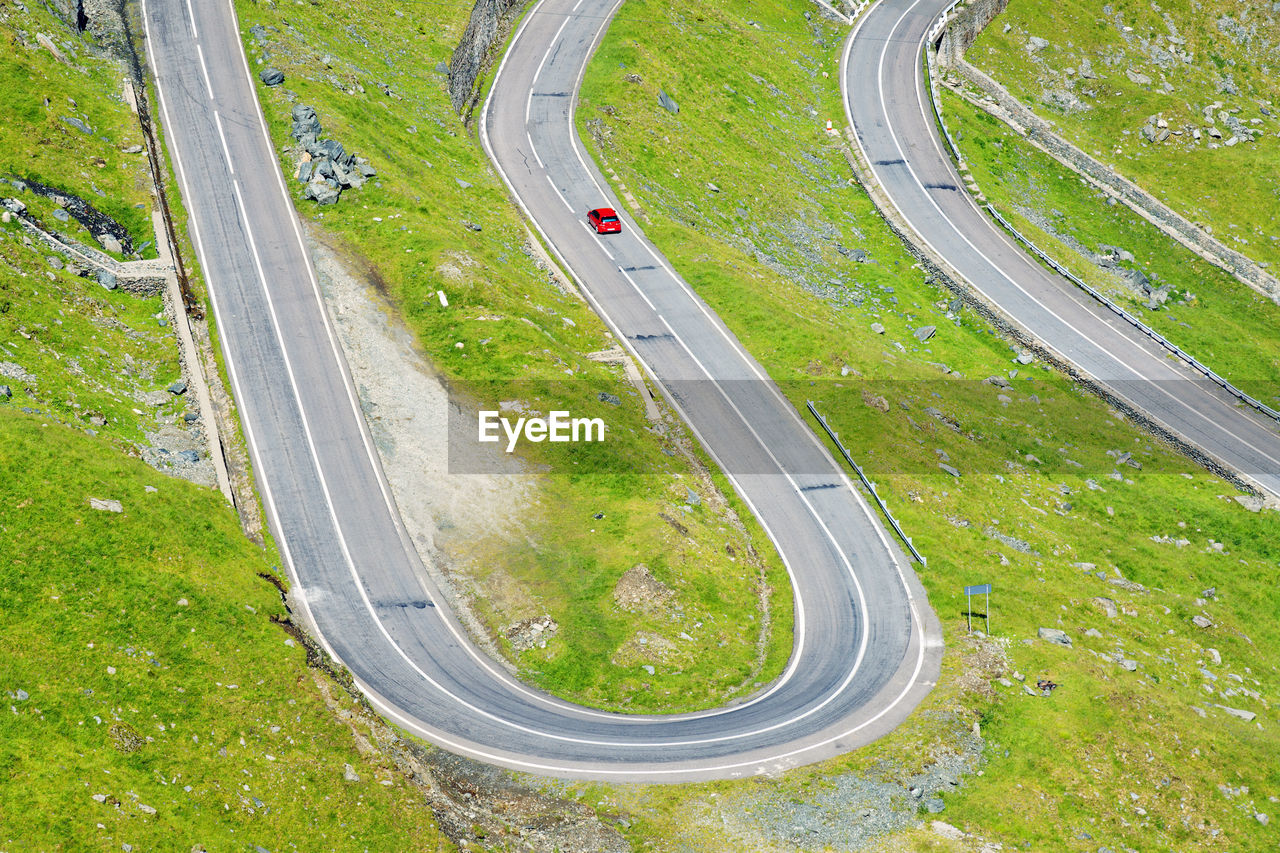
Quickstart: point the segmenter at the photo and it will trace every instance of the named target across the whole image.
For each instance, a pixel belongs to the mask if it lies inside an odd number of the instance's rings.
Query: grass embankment
[[[1280,307],[1173,240],[1122,204],[1106,204],[1107,197],[1003,124],[946,89],[942,106],[961,153],[987,199],[1021,232],[1071,271],[1125,307],[1128,311],[1246,391],[1275,407],[1280,389]],[[1142,290],[1118,277],[1122,270],[1138,270],[1151,279],[1152,287],[1168,289],[1169,301],[1158,310],[1150,310]],[[1129,251],[1134,261],[1115,261],[1115,272],[1104,271],[1090,261],[1085,252],[1104,258],[1115,254],[1107,246]]]
[[[1084,0],[1015,0],[980,37],[968,55],[969,60],[1009,88],[1020,100],[1056,124],[1063,135],[1192,220],[1206,224],[1227,245],[1261,262],[1280,262],[1280,236],[1276,216],[1280,169],[1280,80],[1274,72],[1274,47],[1280,40],[1280,13],[1269,4],[1246,6],[1226,1],[1111,4],[1104,9]],[[1164,117],[1171,133],[1163,143],[1149,142],[1140,132],[1151,117]],[[1254,140],[1227,146],[1237,122],[1260,133]],[[1049,40],[1048,46],[1035,51],[1027,45],[1032,35]],[[1068,112],[1054,104],[1071,103],[1076,104]],[[1090,77],[1080,73],[1086,59]]]
[[[155,849],[202,844],[212,850],[238,847],[364,849],[452,849],[438,834],[418,792],[379,755],[361,756],[349,728],[331,713],[300,649],[268,618],[285,615],[279,594],[255,574],[272,571],[270,555],[243,538],[235,516],[217,493],[168,477],[41,417],[8,411],[0,413],[0,463],[9,473],[0,484],[0,522],[7,548],[0,598],[6,625],[0,636],[0,678],[7,712],[0,716],[0,800],[0,835],[9,849]],[[120,513],[90,508],[90,497],[120,501]],[[352,764],[362,781],[344,782],[344,764]],[[350,710],[352,703],[336,689],[338,707]]]
[[[9,385],[14,395],[9,405],[34,407],[65,423],[92,430],[123,449],[145,442],[145,431],[181,413],[183,400],[162,391],[181,375],[176,350],[164,323],[161,298],[142,299],[104,290],[95,280],[70,274],[54,253],[29,238],[16,220],[0,227],[0,361],[9,363],[0,382]],[[0,25],[0,35],[12,46],[0,59],[0,178],[17,182],[34,181],[81,198],[126,227],[136,247],[151,241],[150,180],[145,154],[124,152],[142,143],[142,134],[120,91],[124,74],[119,64],[98,55],[44,8],[10,12]],[[52,200],[1,182],[0,195],[22,201],[42,227],[95,247],[96,239],[73,218],[53,216],[63,209]],[[65,63],[36,41],[36,33],[48,34]],[[95,131],[89,136],[63,120],[76,118]]]
[[[321,208],[301,199],[303,184],[290,180],[301,214],[370,265],[372,278],[397,307],[436,369],[488,409],[503,401],[521,401],[531,411],[570,410],[574,416],[603,417],[609,426],[605,444],[543,445],[525,458],[541,471],[536,509],[521,535],[500,541],[465,541],[446,546],[454,569],[480,589],[475,607],[491,633],[531,681],[564,697],[626,711],[682,710],[710,706],[747,693],[780,672],[791,649],[790,587],[774,551],[743,507],[685,454],[683,429],[672,421],[656,429],[646,421],[640,397],[626,384],[621,368],[592,362],[583,355],[615,344],[582,299],[561,289],[531,254],[520,218],[475,140],[449,108],[444,75],[434,70],[460,39],[470,6],[464,2],[422,6],[406,19],[385,3],[322,3],[303,17],[265,4],[237,3],[253,67],[277,66],[288,75],[283,87],[259,90],[273,138],[283,150],[289,143],[290,110],[299,102],[316,107],[326,135],[372,162],[379,176],[361,189],[346,191],[337,206]],[[614,603],[614,587],[625,571],[642,562],[676,594],[672,604],[644,613],[625,612]],[[546,646],[517,651],[506,637],[507,628],[546,613],[560,626]],[[761,592],[775,616],[762,638]],[[292,177],[297,161],[285,152],[282,167]],[[601,393],[620,397],[620,406],[601,400]],[[442,307],[436,290],[444,290],[450,305]],[[690,506],[689,488],[702,497]]]
[[[221,494],[161,475],[133,457],[149,431],[182,416],[185,400],[163,390],[181,375],[176,343],[162,323],[162,302],[111,291],[48,262],[52,254],[11,222],[0,228],[0,362],[13,398],[0,400],[0,525],[6,548],[0,574],[0,684],[6,709],[0,723],[0,843],[13,850],[263,846],[275,849],[315,846],[447,849],[418,790],[408,788],[380,753],[362,757],[341,714],[354,710],[337,686],[318,680],[270,617],[285,615],[278,593],[255,575],[274,570],[271,552],[247,542]],[[142,143],[141,130],[118,90],[124,71],[41,7],[0,9],[0,34],[13,49],[0,57],[0,177],[44,184],[86,200],[128,228],[135,247],[152,238],[146,157],[123,150]],[[93,245],[93,234],[54,215],[57,204],[11,185],[0,185],[0,195],[16,197],[48,228]],[[120,501],[122,513],[90,508],[89,498]],[[36,32],[49,36],[68,64],[37,45]],[[95,131],[88,136],[60,119],[75,116]],[[364,781],[342,780],[348,762]]]
[[[800,10],[781,4],[679,4],[650,0],[624,4],[586,77],[579,120],[583,136],[637,198],[649,233],[797,404],[816,398],[930,561],[920,574],[948,637],[943,683],[905,726],[865,750],[775,779],[680,788],[614,787],[587,791],[637,815],[637,838],[656,837],[694,849],[724,849],[726,833],[743,849],[839,847],[834,827],[871,821],[857,800],[831,801],[849,773],[901,781],[955,750],[959,734],[978,721],[984,738],[985,771],[945,795],[941,818],[988,839],[1041,850],[1270,848],[1276,832],[1253,815],[1276,810],[1280,776],[1268,758],[1277,750],[1275,663],[1265,650],[1280,640],[1280,598],[1269,580],[1280,557],[1271,513],[1252,514],[1231,498],[1237,491],[1161,445],[1040,364],[1019,365],[1008,343],[919,271],[854,185],[837,142],[822,132],[824,119],[841,115],[834,72],[843,30],[803,20]],[[992,631],[1007,646],[1008,668],[978,664],[967,649],[963,585],[992,582]],[[1062,629],[1073,639],[1071,649],[1036,639],[1040,627]],[[1023,691],[1046,677],[1060,685],[1048,698]],[[678,116],[658,107],[659,88],[681,104]],[[1214,705],[1256,712],[1247,724]],[[913,334],[927,324],[937,332],[923,344]],[[1204,613],[1214,625],[1197,629],[1190,619]],[[945,847],[940,838],[903,842]]]

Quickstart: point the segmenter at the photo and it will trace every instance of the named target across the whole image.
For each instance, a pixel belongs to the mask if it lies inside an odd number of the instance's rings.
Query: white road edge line
[[[1188,404],[1159,385],[1157,380],[1148,380],[1142,374],[1050,308],[1006,273],[975,245],[968,238],[941,210],[936,201],[924,188],[919,177],[906,159],[900,140],[897,135],[892,133],[892,119],[885,113],[884,118],[899,154],[913,181],[941,218],[950,224],[956,235],[1003,278],[1046,313],[1071,330],[1105,357],[1139,380],[1148,382],[1157,391],[1182,408],[1209,424],[1211,428],[1225,433],[1263,458],[1280,466],[1280,461]],[[924,0],[917,0],[900,15],[882,48],[877,81],[881,104],[885,103],[884,88],[884,59],[893,34],[910,13]],[[862,18],[847,43],[841,70],[841,84],[846,116],[851,127],[853,121],[845,84],[847,79],[847,63],[855,36],[868,15]],[[886,192],[886,196],[902,218],[929,248],[940,257],[944,257],[911,221]],[[1055,352],[1065,361],[1075,364],[1075,360],[1068,357],[1046,341],[1041,340],[1042,344]],[[863,160],[871,161],[855,131],[855,140],[863,154]],[[920,76],[916,76],[917,97],[920,98]],[[1097,379],[1110,388],[1113,381]],[[973,287],[981,292],[981,288],[971,281]],[[1119,395],[1125,397],[1118,389],[1112,389]],[[877,174],[877,179],[884,185],[883,179]]]

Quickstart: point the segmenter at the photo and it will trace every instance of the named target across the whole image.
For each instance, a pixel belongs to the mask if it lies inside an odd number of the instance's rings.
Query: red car
[[[589,210],[587,218],[590,225],[598,234],[617,233],[621,232],[621,223],[614,209],[605,207]]]

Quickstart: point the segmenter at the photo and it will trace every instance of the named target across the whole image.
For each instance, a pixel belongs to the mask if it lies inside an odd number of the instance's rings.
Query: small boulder
[[[936,326],[930,325],[926,325],[915,330],[913,334],[916,339],[922,343],[926,342],[936,334]]]
[[[276,68],[267,68],[260,72],[259,76],[262,82],[268,86],[277,86],[283,83],[285,79],[284,73],[280,70]]]
[[[355,772],[353,767],[349,764],[344,764],[344,768],[343,777],[345,781],[354,783],[360,781],[359,777]]]
[[[113,499],[100,499],[90,497],[89,504],[92,509],[116,513],[122,513],[123,509],[121,502]]]
[[[1038,637],[1048,642],[1068,647],[1072,646],[1071,638],[1064,632],[1058,629],[1042,627],[1038,629]]]
[[[1197,614],[1192,617],[1192,624],[1199,628],[1204,629],[1211,628],[1214,624],[1211,619],[1201,614]]]
[[[673,98],[661,89],[658,98],[658,102],[660,106],[673,114],[678,114],[680,109],[679,105],[675,102]]]

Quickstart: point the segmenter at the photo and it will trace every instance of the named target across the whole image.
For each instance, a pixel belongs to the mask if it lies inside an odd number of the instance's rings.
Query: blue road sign
[[[990,594],[992,590],[991,583],[979,585],[969,586],[965,586],[965,594],[969,595]]]

